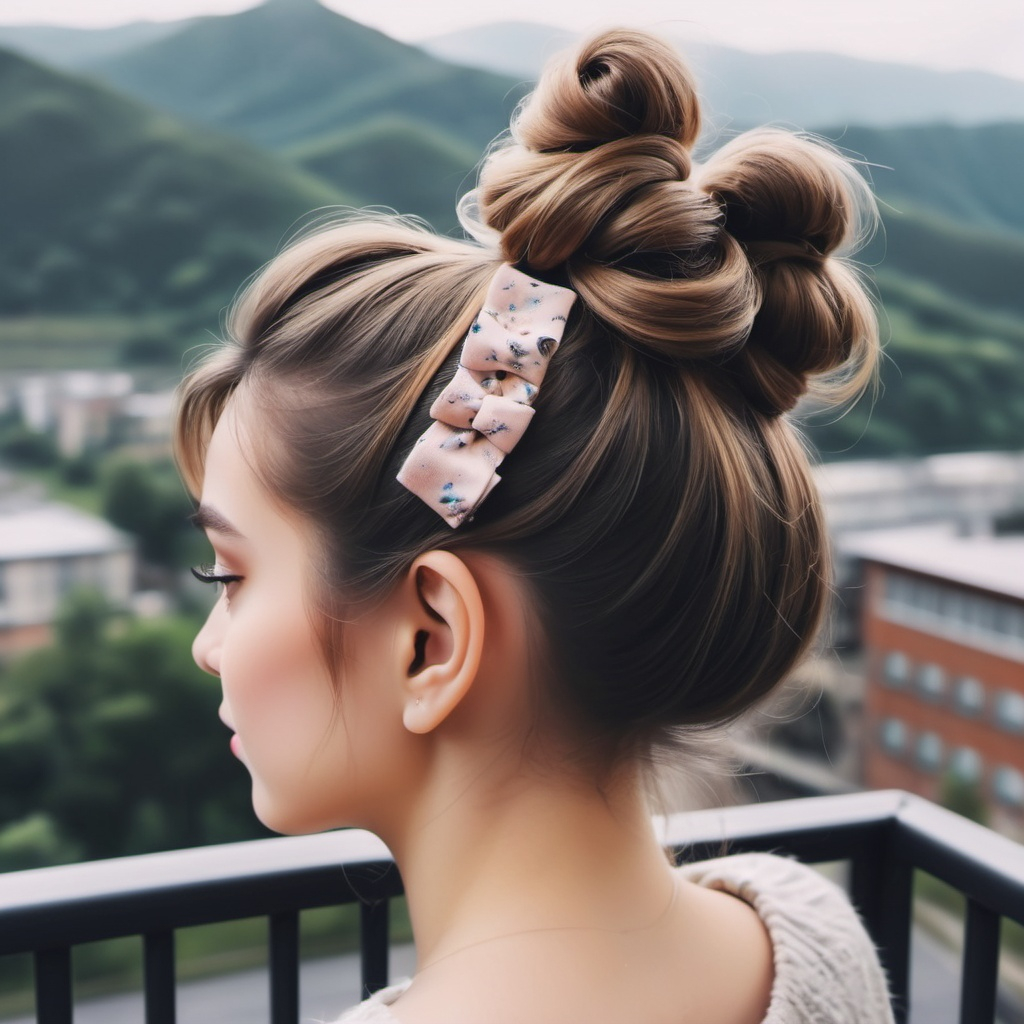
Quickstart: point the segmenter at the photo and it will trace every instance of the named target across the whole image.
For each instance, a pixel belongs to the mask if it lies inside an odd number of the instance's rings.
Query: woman
[[[483,163],[474,230],[491,248],[440,238],[395,220],[353,219],[304,237],[262,270],[233,313],[229,341],[184,382],[177,437],[180,464],[216,553],[216,565],[196,573],[224,590],[194,646],[197,663],[220,678],[233,749],[252,773],[254,809],[267,826],[289,834],[349,825],[372,829],[390,845],[405,881],[419,961],[415,977],[352,1009],[344,1022],[733,1024],[891,1021],[883,976],[870,941],[844,895],[809,869],[787,859],[752,855],[672,869],[654,837],[643,783],[649,766],[690,732],[730,721],[774,688],[810,645],[829,596],[828,544],[805,452],[786,414],[811,387],[849,397],[871,377],[878,351],[874,311],[856,276],[836,252],[855,241],[870,198],[852,169],[831,150],[784,132],[742,134],[698,169],[690,156],[701,124],[693,82],[673,50],[643,33],[612,31],[548,68],[502,144]]]

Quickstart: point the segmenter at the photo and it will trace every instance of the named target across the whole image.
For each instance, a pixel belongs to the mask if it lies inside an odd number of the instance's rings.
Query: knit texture
[[[815,870],[795,860],[766,854],[742,854],[683,866],[678,869],[685,878],[696,884],[729,892],[753,906],[766,926],[774,949],[774,978],[769,1007],[762,1024],[893,1024],[886,980],[873,943],[844,892]],[[380,991],[342,1015],[334,1024],[396,1024],[396,1019],[388,1008],[412,982],[407,980]]]

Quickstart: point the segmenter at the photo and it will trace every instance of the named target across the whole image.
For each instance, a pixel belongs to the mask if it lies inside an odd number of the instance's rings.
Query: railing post
[[[365,902],[360,905],[361,917],[361,958],[363,999],[387,985],[389,978],[389,900],[375,902]]]
[[[299,913],[294,911],[271,914],[269,919],[271,1024],[298,1024],[299,1006]]]
[[[896,1024],[906,1024],[909,1005],[909,973],[913,878],[912,865],[900,857],[895,843],[895,825],[890,825],[879,834],[867,837],[852,863],[851,897],[879,951],[879,956],[888,977]]]
[[[37,1024],[72,1024],[73,1012],[71,954],[68,946],[37,951],[34,958]]]
[[[991,1024],[995,1019],[1001,918],[998,914],[968,898],[962,964],[960,1015],[960,1024]]]
[[[168,930],[144,934],[144,992],[146,1024],[176,1024],[175,955],[174,932]]]

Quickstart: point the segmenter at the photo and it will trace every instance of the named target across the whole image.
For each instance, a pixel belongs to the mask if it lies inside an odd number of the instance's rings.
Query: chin
[[[254,785],[252,797],[253,807],[256,816],[265,827],[278,834],[292,836],[312,834],[339,827],[339,823],[326,815],[313,810],[292,804],[288,805],[269,799],[267,794]]]

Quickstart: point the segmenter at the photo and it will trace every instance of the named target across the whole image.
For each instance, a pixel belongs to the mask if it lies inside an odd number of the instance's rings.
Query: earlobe
[[[482,598],[474,574],[462,559],[450,552],[434,550],[419,556],[410,568],[407,580],[411,593],[415,629],[411,630],[412,645],[407,673],[403,723],[409,731],[422,734],[431,732],[448,718],[469,691],[478,674],[483,651],[485,617]]]

